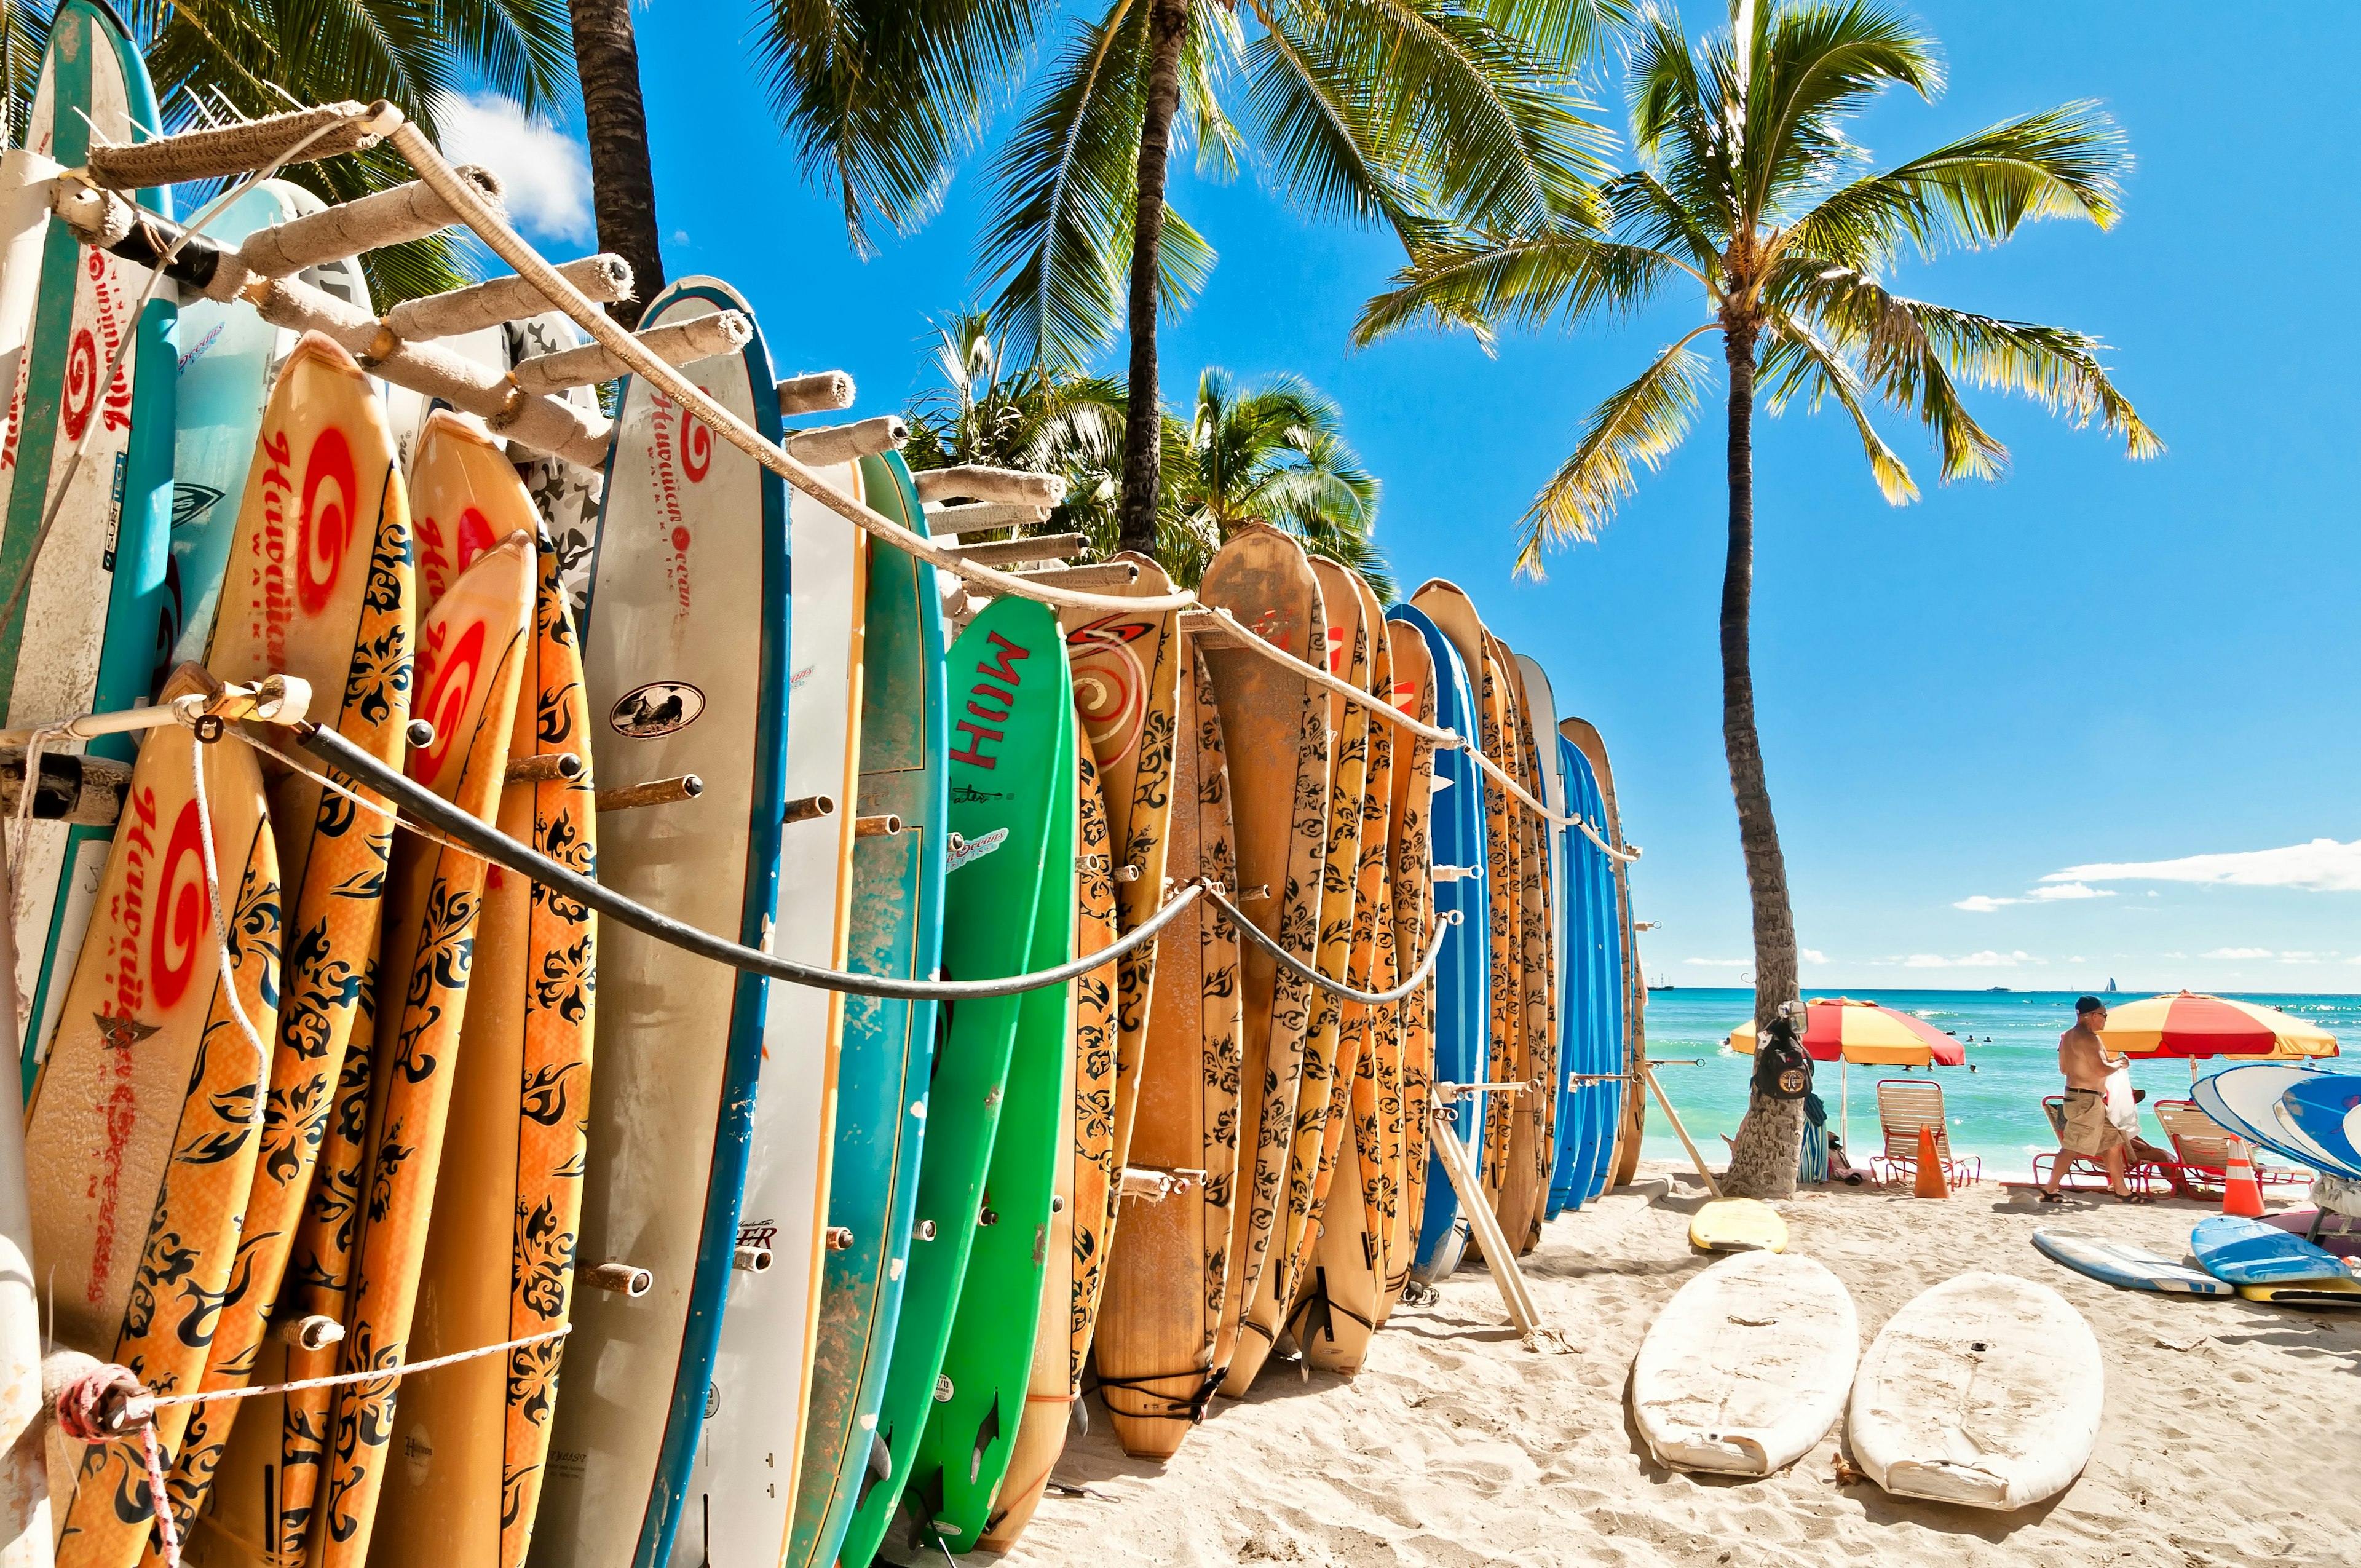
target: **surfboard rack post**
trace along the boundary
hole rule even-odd
[[[761,1245],[741,1245],[734,1249],[733,1268],[757,1274],[766,1272],[771,1268],[774,1259],[773,1250],[768,1246]]]
[[[1455,1104],[1462,1095],[1485,1092],[1522,1092],[1526,1084],[1458,1085],[1438,1081],[1433,1087],[1430,1146],[1442,1161],[1464,1214],[1468,1218],[1488,1269],[1526,1346],[1540,1353],[1570,1354],[1572,1348],[1558,1332],[1542,1322],[1537,1307],[1464,1146],[1451,1128]]]
[[[582,759],[577,753],[566,752],[511,759],[504,776],[507,784],[538,784],[553,782],[571,782],[580,779],[585,770]]]
[[[820,794],[786,801],[782,820],[789,824],[833,816],[837,808],[835,799],[828,795]]]
[[[597,793],[596,808],[602,813],[660,805],[675,804],[694,799],[703,792],[702,780],[694,774],[686,774],[674,778],[663,779]]]
[[[651,1271],[624,1263],[611,1261],[593,1266],[583,1273],[584,1282],[596,1288],[623,1295],[628,1299],[637,1299],[646,1295],[653,1285]]]
[[[346,1336],[344,1325],[332,1316],[325,1314],[312,1314],[302,1317],[274,1319],[268,1330],[271,1338],[290,1346],[310,1352],[324,1350],[342,1342]]]
[[[1639,1066],[1642,1074],[1674,1128],[1712,1198],[1719,1200],[1723,1195],[1718,1182],[1699,1153],[1653,1074],[1653,1067],[1657,1064],[1653,1058],[1643,1058]]]
[[[889,813],[855,817],[855,838],[886,837],[898,836],[903,830],[903,822],[898,815]]]
[[[192,693],[171,701],[101,713],[84,713],[53,723],[0,730],[0,746],[27,747],[38,733],[49,741],[85,741],[110,735],[137,733],[178,723],[256,719],[290,726],[303,720],[313,695],[310,683],[298,676],[273,674],[250,685],[214,685],[208,693]]]

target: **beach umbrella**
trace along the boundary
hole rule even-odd
[[[2254,1058],[2291,1058],[2329,1057],[2340,1054],[2336,1037],[2319,1025],[2263,1004],[2186,992],[2133,1002],[2110,1010],[2108,1025],[2099,1035],[2111,1055],[2189,1058],[2193,1081],[2198,1059],[2218,1057]]]
[[[1801,1043],[1807,1055],[1818,1061],[1840,1061],[1840,1138],[1850,1152],[1849,1109],[1849,1067],[1853,1063],[1909,1067],[1958,1066],[1965,1064],[1965,1044],[1924,1020],[1868,1000],[1839,997],[1810,999],[1806,1003],[1806,1026]],[[1752,1054],[1756,1045],[1756,1027],[1751,1018],[1733,1030],[1726,1042],[1740,1054]]]

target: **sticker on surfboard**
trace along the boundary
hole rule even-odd
[[[636,739],[654,738],[673,733],[687,727],[700,716],[706,705],[705,695],[689,683],[658,681],[641,685],[619,698],[610,710],[609,724],[619,734]]]

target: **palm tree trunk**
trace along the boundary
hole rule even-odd
[[[640,71],[631,13],[631,0],[569,0],[575,56],[584,106],[587,136],[594,181],[594,203],[600,249],[622,256],[635,275],[632,298],[608,305],[609,313],[626,328],[636,328],[645,305],[664,285]]]
[[[1772,809],[1755,719],[1750,651],[1753,524],[1752,474],[1752,416],[1754,388],[1754,334],[1735,328],[1725,334],[1730,376],[1728,456],[1728,548],[1720,613],[1725,742],[1752,903],[1756,976],[1755,1014],[1759,1038],[1766,1038],[1780,1004],[1798,994],[1798,956],[1784,864]],[[1736,1138],[1725,1189],[1733,1195],[1783,1199],[1794,1193],[1804,1117],[1803,1102],[1771,1100],[1751,1091],[1748,1116]]]
[[[1180,65],[1189,27],[1188,0],[1156,0],[1148,22],[1151,52],[1148,92],[1137,165],[1137,193],[1129,296],[1130,359],[1121,508],[1117,521],[1120,548],[1153,555],[1160,479],[1161,420],[1158,357],[1158,284],[1171,123],[1178,109]]]

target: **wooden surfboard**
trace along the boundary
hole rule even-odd
[[[573,1281],[595,1016],[597,923],[587,906],[502,868],[489,868],[480,909],[435,1205],[419,1277],[414,1358],[424,1359],[544,1332],[564,1324]],[[375,1550],[395,1562],[522,1564],[532,1540],[564,1342],[549,1341],[449,1367],[403,1391],[390,1446],[403,1457],[381,1497]],[[533,630],[508,751],[511,767],[528,758],[575,756],[584,763],[579,778],[507,783],[499,794],[499,828],[584,875],[596,875],[597,828],[588,713],[577,646],[554,552],[544,539],[536,550]],[[431,431],[420,466],[422,515],[437,502],[438,435]]]
[[[869,1467],[910,1254],[928,1083],[936,1041],[937,1004],[852,996],[844,1000],[828,1220],[844,1244],[829,1251],[786,1568],[832,1564]],[[849,968],[913,979],[935,974],[941,957],[947,797],[944,641],[933,568],[872,541],[865,615],[858,814],[898,817],[902,831],[854,839]],[[924,510],[898,453],[862,460],[863,488],[870,505],[924,535]]]
[[[1394,1008],[1345,1002],[1330,1111],[1328,1179],[1312,1235],[1310,1258],[1300,1276],[1288,1326],[1301,1352],[1314,1365],[1348,1376],[1357,1371],[1376,1325],[1387,1269],[1386,1248],[1394,1198],[1387,1169],[1388,1119],[1394,1121],[1395,1160],[1399,1164],[1400,1063]],[[1389,990],[1395,981],[1388,847],[1395,746],[1393,727],[1365,706],[1353,705],[1363,724],[1367,762],[1364,790],[1357,804],[1361,830],[1353,872],[1356,886],[1347,983],[1360,990]],[[1389,701],[1392,680],[1389,641],[1375,596],[1358,576],[1340,568],[1321,574],[1326,603],[1349,595],[1356,604],[1358,641],[1367,648],[1354,684]]]
[[[1556,899],[1553,883],[1552,826],[1529,807],[1512,800],[1512,819],[1520,852],[1520,884],[1522,897],[1521,1023],[1523,1040],[1521,1081],[1530,1086],[1516,1102],[1530,1123],[1526,1157],[1514,1167],[1521,1230],[1503,1230],[1524,1254],[1539,1244],[1554,1163],[1559,1071],[1557,1067]],[[1519,656],[1503,641],[1493,640],[1510,700],[1508,748],[1513,773],[1528,794],[1545,802],[1547,794],[1536,738],[1536,723]],[[1554,732],[1554,715],[1542,732]]]
[[[1429,1160],[1429,1115],[1434,1065],[1437,981],[1431,976],[1424,986],[1396,1004],[1400,1070],[1399,1141],[1388,1156],[1397,1193],[1386,1253],[1388,1273],[1377,1316],[1381,1326],[1408,1283],[1420,1233]],[[1437,929],[1432,848],[1432,821],[1438,755],[1435,743],[1396,729],[1389,823],[1390,913],[1397,985],[1422,963]],[[1392,675],[1390,700],[1408,716],[1430,727],[1437,726],[1434,667],[1425,639],[1413,624],[1389,620],[1388,646]]]
[[[1640,1157],[1646,1098],[1637,1079],[1646,1054],[1644,1019],[1646,992],[1643,973],[1637,959],[1627,862],[1614,862],[1615,921],[1620,932],[1620,996],[1619,1069],[1625,1075],[1623,1083],[1609,1086],[1615,1131],[1610,1158],[1592,1179],[1591,1197],[1609,1186],[1628,1183],[1634,1176]],[[1585,719],[1570,718],[1561,722],[1560,732],[1580,751],[1590,764],[1600,793],[1609,843],[1624,846],[1609,752],[1597,729]]]
[[[1568,990],[1574,965],[1569,945],[1574,928],[1573,845],[1567,836],[1577,831],[1551,823],[1538,823],[1545,872],[1543,887],[1550,916],[1543,928],[1550,943],[1548,972],[1551,1006],[1551,1072],[1542,1080],[1548,1086],[1543,1101],[1550,1110],[1550,1129],[1542,1172],[1543,1201],[1540,1218],[1553,1218],[1565,1207],[1558,1177],[1571,1168],[1572,1153],[1590,1138],[1588,1122],[1597,1097],[1578,1098],[1579,1084],[1574,1075],[1593,1070],[1572,1060],[1566,1044],[1576,1001]],[[1529,788],[1559,816],[1567,815],[1569,796],[1557,755],[1560,744],[1554,693],[1545,672],[1533,658],[1516,655],[1520,688],[1525,699],[1532,750],[1530,764],[1538,776]]]
[[[1494,1041],[1493,1080],[1526,1085],[1521,1091],[1502,1098],[1497,1109],[1506,1131],[1497,1168],[1487,1174],[1502,1234],[1521,1252],[1528,1236],[1532,1212],[1538,1198],[1538,1142],[1540,1132],[1528,1016],[1532,1010],[1531,974],[1532,910],[1531,906],[1529,814],[1504,788],[1492,797],[1501,811],[1500,859],[1495,861],[1496,889],[1508,891],[1507,952],[1495,958],[1511,1002],[1500,1012],[1496,990],[1496,1026],[1505,1026],[1507,1035]],[[1487,631],[1484,637],[1486,676],[1497,703],[1488,706],[1488,754],[1522,786],[1522,760],[1516,743],[1520,715],[1507,648]]]
[[[578,1266],[620,1263],[651,1276],[645,1296],[585,1289],[571,1303],[568,1363],[597,1372],[564,1383],[555,1408],[533,1558],[546,1568],[653,1567],[670,1555],[706,1407],[725,1291],[734,1274],[741,1197],[770,985],[618,927],[601,933],[599,1050],[592,1082]],[[623,381],[583,644],[597,774],[608,789],[695,774],[706,787],[694,802],[613,813],[600,827],[601,882],[690,926],[760,948],[773,929],[782,827],[789,678],[789,525],[785,485],[638,378]],[[779,434],[772,365],[759,330],[742,350],[683,365],[682,373],[768,438]],[[708,278],[675,281],[651,302],[643,326],[747,306],[737,292]]]
[[[1208,649],[1205,659],[1217,700],[1230,775],[1238,882],[1247,917],[1306,964],[1318,958],[1332,753],[1325,696],[1319,687],[1258,654],[1237,649]],[[1310,1169],[1297,1203],[1291,1180],[1298,1128],[1298,1099],[1314,1003],[1310,983],[1284,972],[1257,947],[1241,942],[1243,1051],[1239,1082],[1241,1129],[1241,1192],[1233,1215],[1240,1233],[1226,1279],[1227,1300],[1217,1365],[1258,1367],[1276,1323],[1253,1336],[1264,1342],[1252,1352],[1240,1347],[1267,1273],[1282,1270],[1309,1195]],[[1207,606],[1233,610],[1243,630],[1301,659],[1323,657],[1327,620],[1318,582],[1300,545],[1284,534],[1257,523],[1234,535],[1207,568],[1199,591]]]
[[[1069,1124],[1055,1170],[1038,1321],[1021,1421],[986,1529],[975,1542],[976,1549],[1005,1552],[1014,1546],[1039,1503],[1049,1475],[1062,1452],[1089,1343],[1108,1237],[1104,1223],[1121,1186],[1113,1146],[1116,1067],[1116,975],[1113,965],[1079,976],[1071,985],[1071,1036],[1062,1096]],[[1087,743],[1077,743],[1076,958],[1103,949],[1115,938],[1115,885],[1102,781]],[[1084,724],[1082,690],[1077,682],[1077,725]]]
[[[775,1562],[786,1549],[820,1298],[844,998],[836,992],[779,984],[770,998],[740,1211],[737,1246],[767,1255],[767,1267],[734,1270],[727,1288],[712,1382],[675,1553],[714,1562]],[[849,940],[861,711],[868,536],[800,491],[789,493],[790,556],[795,565],[790,619],[790,699],[785,789],[789,803],[828,799],[833,810],[785,822],[781,835],[780,904],[771,940],[778,956],[825,968],[842,968]],[[821,471],[840,489],[861,495],[860,471],[851,464]]]
[[[1005,1227],[1030,1249],[1048,1213],[1049,1151],[1046,1108],[1026,1098],[1027,1125],[1040,1164],[1038,1191],[994,1201],[994,1224],[980,1223],[1001,1122],[1019,1105],[1016,1052],[1020,1035],[1036,1044],[1026,1067],[1059,1062],[1065,1014],[1061,987],[952,1004],[930,1087],[910,1264],[872,1457],[838,1561],[846,1568],[865,1568],[905,1508],[919,1540],[930,1540],[944,1496],[943,1445],[929,1452],[922,1440],[939,1419],[959,1419],[959,1470],[965,1475],[998,1387],[972,1376],[966,1398],[942,1383],[964,1287],[973,1278],[1024,1277],[986,1306],[1024,1327],[1023,1354],[1016,1358],[1001,1448],[1016,1427],[1038,1299],[1038,1265],[1027,1262],[976,1277],[970,1261],[979,1234]],[[959,716],[951,726],[949,822],[959,838],[947,870],[943,969],[950,979],[1005,977],[1042,966],[1035,928],[1048,914],[1053,928],[1071,920],[1072,690],[1054,615],[1035,601],[1002,598],[983,608],[948,654],[950,699]],[[1057,954],[1071,951],[1071,935],[1052,931]],[[1042,896],[1045,879],[1065,889],[1056,902]]]
[[[1343,1000],[1325,989],[1312,988],[1287,1175],[1284,1239],[1273,1238],[1274,1256],[1246,1313],[1245,1329],[1222,1391],[1242,1397],[1273,1349],[1310,1261],[1348,1114],[1350,1090],[1360,1042],[1356,1011],[1349,1027]],[[1350,982],[1355,960],[1356,908],[1364,806],[1367,796],[1368,718],[1367,709],[1324,689],[1320,694],[1331,754],[1324,841],[1322,852],[1316,961],[1322,973]],[[1351,574],[1329,560],[1309,558],[1326,622],[1315,653],[1330,674],[1356,686],[1367,686],[1368,641]]]
[[[368,1149],[368,1190],[342,1368],[348,1373],[393,1368],[409,1360],[421,1268],[429,1235],[468,998],[468,982],[488,867],[474,855],[401,834],[388,875],[377,1013],[385,1036],[374,1056]],[[433,726],[434,739],[407,755],[409,775],[472,816],[489,820],[497,812],[531,638],[536,562],[531,535],[520,527],[466,565],[419,621],[414,712]],[[364,1563],[390,1464],[400,1384],[389,1379],[342,1386],[334,1401],[321,1562],[330,1568]],[[420,520],[437,505],[438,467],[475,467],[482,449],[458,440],[456,425],[430,425],[413,465]],[[530,505],[510,470],[505,494],[492,485],[478,492],[499,521],[530,522]]]
[[[1129,1165],[1178,1179],[1179,1190],[1156,1201],[1129,1201],[1115,1234],[1093,1346],[1101,1389],[1115,1434],[1128,1454],[1160,1459],[1173,1455],[1225,1371],[1216,1354],[1223,1329],[1233,1245],[1244,1237],[1233,1222],[1239,1168],[1240,981],[1236,933],[1224,916],[1180,914],[1159,938],[1158,980],[1141,1059],[1139,1097]],[[1171,876],[1205,875],[1225,887],[1236,887],[1229,783],[1213,686],[1193,642],[1183,634],[1180,645],[1168,841]]]
[[[409,504],[374,388],[349,355],[326,337],[308,334],[291,346],[259,422],[208,611],[207,663],[221,680],[244,683],[283,672],[312,683],[315,718],[390,766],[401,766],[411,703],[409,659],[414,613]],[[267,1348],[267,1334],[313,1181],[362,990],[379,939],[381,899],[393,832],[390,822],[290,769],[270,784],[269,806],[291,913],[263,1144],[246,1206],[237,1267],[210,1347],[204,1387],[241,1387],[261,1368],[267,1382],[285,1381],[283,1348]],[[194,1549],[195,1515],[206,1511],[234,1423],[276,1424],[282,1412],[274,1397],[198,1406],[169,1482],[181,1532]],[[223,1560],[255,1560],[271,1538],[259,1507],[264,1475],[239,1471]]]
[[[232,740],[203,746],[187,728],[170,725],[147,732],[101,885],[100,913],[67,993],[67,1018],[30,1096],[25,1151],[36,1245],[55,1343],[124,1365],[155,1393],[186,1393],[200,1385],[217,1315],[230,1289],[241,1218],[261,1143],[259,1112],[276,1025],[282,920],[278,861],[255,753]],[[136,1563],[152,1523],[142,1443],[134,1439],[88,1446],[61,1518],[59,1562],[94,1568]],[[200,757],[230,966],[226,975],[207,885],[203,828],[192,771]],[[192,1407],[179,1404],[156,1412],[156,1435],[166,1455],[178,1451]],[[207,688],[211,678],[190,665],[165,688],[169,696]]]
[[[173,629],[167,623],[175,392],[172,285],[140,305],[150,273],[50,224],[42,243],[38,298],[0,440],[0,598],[31,575],[21,606],[0,629],[0,721],[16,728],[131,706],[150,696],[168,671]],[[71,0],[55,9],[22,144],[68,168],[84,162],[94,139],[123,144],[149,139],[160,120],[139,47],[109,5]],[[64,1017],[63,1003],[93,912],[114,828],[35,821],[15,867],[13,918],[19,992],[31,1007],[23,1063],[27,1083]],[[137,742],[126,735],[50,748],[133,761]],[[169,192],[136,192],[139,206],[169,216]],[[37,559],[32,552],[54,491],[59,495],[53,524]],[[126,336],[132,342],[113,378],[100,383]],[[78,466],[72,453],[88,437]]]
[[[1426,878],[1438,922],[1453,913],[1436,969],[1430,1086],[1438,1081],[1465,1084],[1481,1081],[1488,1068],[1490,964],[1489,906],[1493,892],[1486,857],[1487,805],[1491,785],[1462,748],[1435,752],[1430,804],[1430,859]],[[1426,1287],[1450,1276],[1461,1257],[1469,1227],[1439,1157],[1429,1150],[1422,1175],[1415,1179],[1420,1212],[1411,1278]],[[1417,632],[1428,656],[1435,725],[1472,739],[1480,722],[1466,668],[1455,646],[1433,618],[1414,605],[1395,607],[1389,619]],[[1488,1097],[1469,1096],[1450,1108],[1450,1125],[1474,1159],[1481,1147]]]

